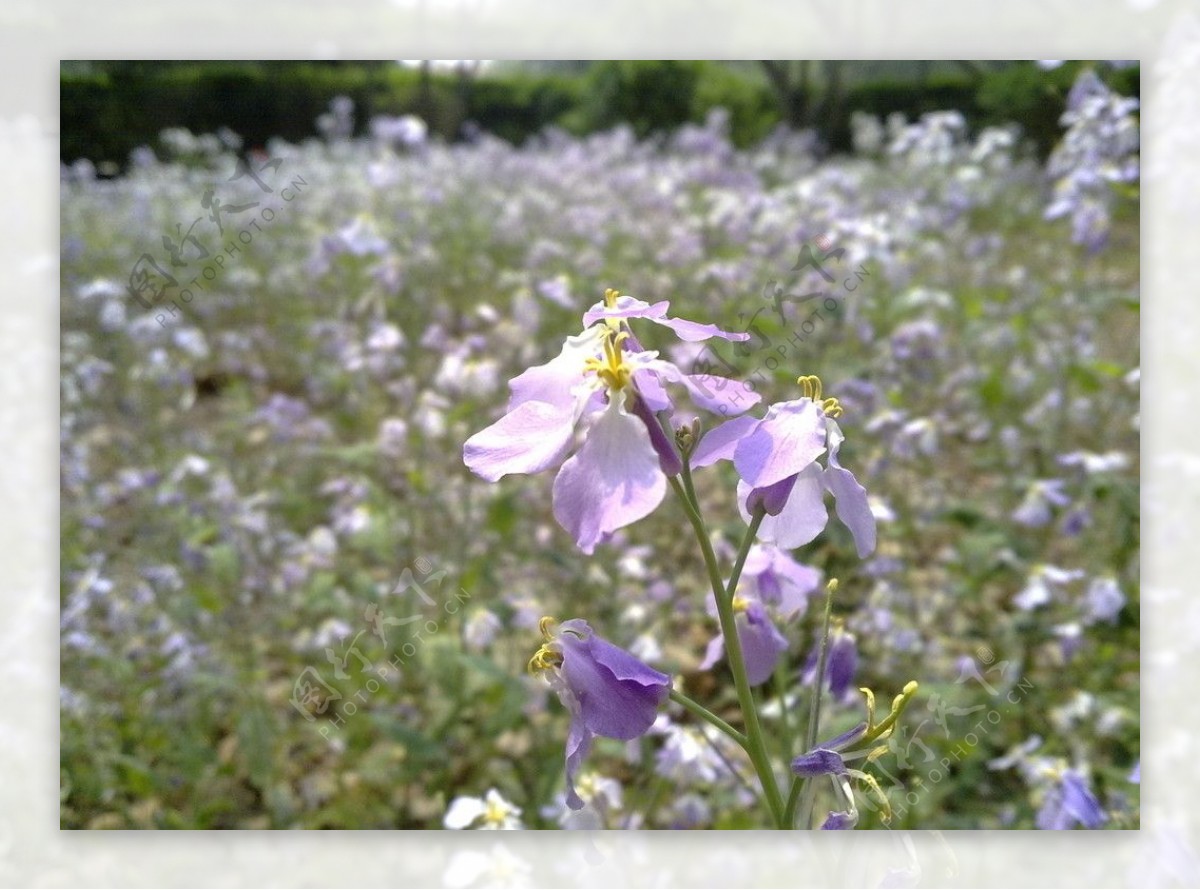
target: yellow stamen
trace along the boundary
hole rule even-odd
[[[604,298],[605,304],[608,308],[615,308],[617,299],[620,295],[618,290],[610,288],[606,289]]]
[[[557,667],[562,664],[562,654],[553,650],[547,645],[542,645],[528,662],[527,669],[529,673],[535,673]]]
[[[628,332],[616,332],[611,330],[605,333],[603,340],[604,359],[588,358],[585,362],[586,370],[594,371],[610,391],[619,391],[628,385],[632,377],[633,370],[624,360],[621,345],[630,336]]]
[[[732,608],[735,613],[744,613],[749,609],[750,602],[746,597],[739,595],[735,595],[732,600]]]
[[[548,642],[552,640],[551,628],[557,623],[553,617],[547,616],[543,616],[539,622],[539,630],[544,639]]]

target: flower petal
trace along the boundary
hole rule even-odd
[[[682,341],[689,342],[701,342],[716,337],[730,341],[739,342],[749,340],[750,334],[743,332],[727,332],[712,324],[705,324],[679,318],[667,318],[650,318],[654,323],[671,328]]]
[[[567,339],[558,356],[547,363],[530,368],[508,382],[511,394],[508,406],[509,411],[528,401],[538,401],[557,406],[563,410],[573,410],[576,400],[573,389],[585,379],[585,363],[587,359],[598,355],[600,351],[600,330],[595,329]]]
[[[528,401],[520,404],[493,424],[472,436],[463,446],[463,463],[478,476],[493,482],[510,473],[537,473],[558,463],[571,442],[575,424],[574,412],[540,401]]]
[[[668,300],[651,304],[628,295],[618,296],[615,307],[609,307],[602,301],[591,307],[583,317],[584,326],[590,326],[603,319],[645,318],[653,322],[670,328],[685,342],[700,342],[715,337],[733,341],[744,341],[749,339],[749,333],[726,332],[711,324],[704,324],[678,318],[668,318],[666,314],[669,307]]]
[[[579,452],[564,463],[553,485],[553,507],[555,516],[584,552],[590,554],[603,536],[643,518],[656,508],[665,495],[666,480],[643,420],[627,414],[617,398],[600,416],[589,432]]]
[[[736,448],[741,439],[758,425],[759,420],[753,417],[741,416],[721,424],[704,435],[692,455],[690,464],[695,468],[706,467],[720,460],[732,460]]]
[[[674,444],[668,437],[661,424],[638,393],[631,393],[628,398],[631,412],[645,425],[652,445],[658,455],[661,469],[666,476],[675,476],[682,471],[682,462]]]
[[[821,775],[845,775],[847,771],[843,758],[834,751],[821,748],[817,748],[793,759],[791,766],[792,771],[798,775],[806,777],[813,777]]]
[[[621,740],[633,739],[645,733],[653,725],[659,707],[669,692],[670,678],[644,664],[629,653],[598,637],[583,639],[564,634],[561,638],[563,653],[562,673],[579,706],[580,719],[589,732]]]
[[[718,632],[716,636],[711,639],[707,645],[705,655],[703,660],[697,670],[706,671],[711,670],[724,656],[724,638],[722,633]]]
[[[761,401],[761,397],[743,382],[712,375],[685,375],[674,363],[661,359],[646,361],[644,367],[654,372],[667,381],[684,385],[694,403],[705,410],[727,416],[740,414]]]
[[[669,307],[669,301],[662,301],[652,304],[628,295],[622,295],[617,298],[615,306],[609,308],[604,301],[597,302],[585,314],[582,320],[585,327],[593,325],[597,322],[606,319],[648,318],[653,320],[665,317]]]
[[[578,810],[583,808],[584,802],[577,793],[574,782],[583,762],[590,750],[593,736],[579,715],[573,715],[569,728],[565,752],[566,802],[571,809]]]
[[[824,503],[824,488],[821,483],[821,469],[814,465],[798,477],[781,512],[775,516],[766,516],[759,527],[758,540],[774,544],[783,549],[792,549],[811,542],[825,527],[829,518]],[[750,514],[746,506],[747,499],[752,490],[745,482],[738,482],[738,498],[739,510],[745,521],[750,522]]]
[[[823,413],[810,398],[772,405],[766,416],[753,431],[741,439],[735,451],[734,462],[740,476],[754,489],[769,486],[800,472],[813,463],[825,450],[826,433]]]
[[[876,544],[876,528],[875,519],[870,507],[866,490],[856,479],[851,472],[841,467],[837,456],[843,437],[835,422],[829,420],[829,450],[828,466],[823,477],[824,484],[833,495],[839,520],[852,532],[859,558],[864,558],[874,551]]]
[[[738,616],[735,622],[743,653],[748,681],[751,686],[760,685],[771,678],[781,655],[787,648],[787,641],[779,632],[761,603],[753,602],[745,613]]]
[[[457,830],[466,829],[479,818],[483,816],[486,810],[486,805],[482,799],[470,797],[457,797],[451,804],[444,816],[443,821],[444,828]]]

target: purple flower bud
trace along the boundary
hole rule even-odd
[[[831,750],[819,748],[794,758],[791,764],[792,771],[798,775],[808,777],[823,775],[844,775],[847,771],[842,757],[837,753]]]

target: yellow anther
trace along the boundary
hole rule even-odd
[[[835,418],[840,417],[845,411],[836,398],[823,398],[823,388],[820,378],[814,375],[805,375],[797,378],[797,382],[803,389],[804,396],[819,404],[826,415]]]
[[[607,288],[605,292],[604,300],[607,307],[610,308],[615,308],[616,302],[620,294],[618,290],[610,288]]]
[[[735,613],[744,613],[749,609],[750,602],[746,597],[739,595],[735,595],[731,601],[732,608]]]
[[[831,578],[827,583],[826,587],[828,592],[831,594],[836,593],[839,585],[839,580],[836,578]]]
[[[551,628],[557,623],[553,617],[549,616],[543,616],[539,621],[538,627],[540,632],[544,639],[548,642],[552,640]]]
[[[804,375],[797,378],[797,383],[802,386],[803,390],[804,396],[811,399],[816,402],[821,401],[822,393],[822,385],[819,377],[812,375]]]

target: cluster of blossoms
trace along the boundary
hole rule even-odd
[[[741,341],[749,336],[668,315],[667,301],[652,304],[610,289],[582,318],[584,331],[567,339],[557,357],[512,379],[506,414],[466,442],[463,451],[465,466],[488,481],[558,468],[553,487],[554,517],[588,555],[618,530],[648,515],[662,502],[669,484],[691,490],[691,470],[730,460],[738,473],[737,505],[751,532],[728,592],[715,586],[709,610],[719,618],[725,605],[731,618],[709,645],[702,669],[711,668],[731,646],[725,635],[736,631],[737,643],[730,653],[735,675],[751,687],[770,678],[789,644],[771,614],[786,619],[803,611],[807,595],[819,586],[819,573],[794,561],[785,551],[812,541],[829,522],[825,494],[831,494],[837,515],[850,532],[860,558],[873,553],[876,541],[875,521],[864,489],[838,459],[844,437],[835,419],[844,412],[837,399],[825,398],[818,377],[801,376],[802,397],[769,406],[762,418],[744,414],[761,398],[736,380],[687,373],[643,346],[629,323],[638,318],[670,329],[685,342],[698,343],[714,337]],[[571,716],[566,747],[567,806],[583,808],[575,780],[596,736],[629,741],[650,731],[666,698],[682,699],[668,676],[597,635],[586,621],[541,619],[543,644],[530,661],[530,671],[544,675]],[[883,726],[873,725],[873,711],[860,729],[798,758],[792,770],[804,779],[825,771],[835,776],[840,791],[851,775],[870,781],[866,774],[844,769],[837,751],[882,738],[916,688],[911,683]],[[856,658],[852,635],[827,630],[819,666],[814,658],[805,672],[817,691],[827,682],[838,698],[848,689]],[[675,430],[669,385],[682,387],[697,408],[732,418],[700,437],[698,422]],[[850,827],[857,817],[853,805],[827,819],[824,828]],[[460,804],[456,817],[477,813],[484,803]],[[693,495],[680,494],[692,511],[699,511]]]
[[[1072,240],[1092,251],[1099,250],[1107,242],[1114,186],[1137,184],[1140,175],[1139,150],[1138,100],[1113,93],[1090,67],[1082,72],[1070,92],[1061,122],[1068,129],[1049,160],[1047,169],[1054,182],[1054,198],[1044,214],[1048,220],[1070,215],[1072,222]]]

